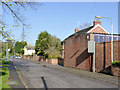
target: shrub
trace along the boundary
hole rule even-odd
[[[52,56],[48,56],[49,59],[52,59]]]
[[[2,70],[8,70],[8,68],[4,67],[2,67]]]
[[[0,58],[2,58],[2,53],[0,53]]]
[[[10,61],[2,60],[2,64],[10,64]]]
[[[111,63],[113,66],[120,66],[120,61],[115,61]]]

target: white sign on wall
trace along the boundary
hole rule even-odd
[[[95,53],[95,41],[88,41],[88,53]]]

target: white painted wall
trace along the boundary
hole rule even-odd
[[[24,55],[30,55],[35,54],[35,50],[27,50],[25,47],[24,50]]]

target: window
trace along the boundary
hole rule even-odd
[[[111,41],[111,35],[98,34],[94,34],[94,40],[96,43],[101,42]],[[120,40],[120,35],[119,37],[116,33],[116,35],[113,35],[113,41],[115,41]]]

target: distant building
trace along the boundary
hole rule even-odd
[[[31,55],[35,54],[35,47],[30,45],[29,46],[25,46],[24,49],[24,55],[26,56],[27,55]]]

